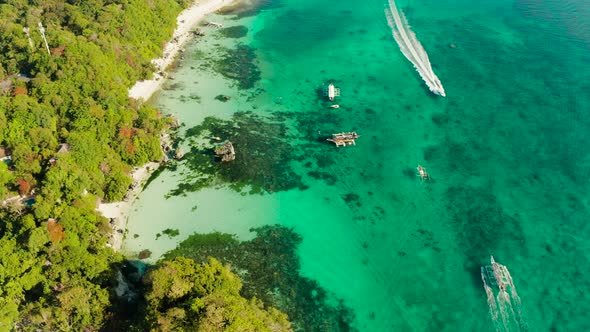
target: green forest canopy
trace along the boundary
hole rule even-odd
[[[96,331],[106,323],[111,307],[114,268],[123,258],[106,245],[111,229],[109,222],[95,211],[98,199],[117,202],[123,198],[130,184],[129,174],[133,167],[161,158],[159,136],[169,125],[155,108],[128,98],[128,89],[136,80],[149,78],[154,69],[150,60],[161,55],[165,41],[171,37],[178,13],[192,1],[186,0],[0,0],[0,159],[0,200],[29,198],[26,205],[4,204],[0,210],[0,330]],[[276,319],[287,327],[286,318],[276,311],[263,312],[260,304],[254,300],[249,302],[238,297],[239,281],[215,262],[209,264],[234,285],[228,291],[233,305],[250,308],[254,319]],[[45,28],[49,53],[42,38],[39,23]],[[218,293],[206,295],[214,301]]]

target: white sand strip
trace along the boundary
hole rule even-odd
[[[153,79],[149,80],[139,81],[129,90],[129,97],[146,101],[159,89],[164,80],[164,71],[172,62],[184,45],[189,39],[191,29],[195,26],[203,19],[205,15],[213,12],[227,5],[231,4],[238,0],[203,0],[195,2],[190,8],[183,11],[177,18],[177,27],[171,40],[165,45],[162,58],[151,60],[156,67]]]
[[[122,244],[127,218],[134,200],[138,197],[142,190],[145,183],[149,178],[152,172],[156,170],[161,165],[156,162],[150,162],[135,170],[132,174],[133,181],[131,187],[126,196],[125,200],[120,202],[106,203],[100,203],[97,209],[103,216],[112,220],[114,222],[110,225],[114,228],[108,243],[114,250],[119,250]]]
[[[164,47],[163,57],[151,61],[157,67],[152,80],[138,81],[129,91],[129,97],[146,101],[158,90],[159,90],[164,79],[164,71],[174,60],[176,56],[189,39],[191,29],[199,23],[206,15],[215,11],[238,0],[203,0],[199,1],[195,1],[191,7],[181,12],[177,19],[177,27],[173,34],[172,38]],[[97,209],[103,216],[112,220],[112,225],[113,231],[109,240],[109,245],[115,250],[119,250],[122,244],[127,220],[132,204],[142,191],[144,185],[151,173],[159,167],[159,163],[155,162],[151,162],[137,169],[132,173],[133,183],[124,201],[109,203],[100,203]]]

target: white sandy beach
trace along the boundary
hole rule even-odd
[[[150,162],[135,170],[132,174],[133,181],[130,189],[128,192],[125,200],[120,202],[106,203],[100,203],[97,209],[103,216],[112,220],[113,222],[112,226],[113,230],[108,244],[115,250],[119,250],[122,244],[127,216],[129,215],[130,209],[134,201],[140,194],[145,183],[152,172],[158,168],[160,164],[157,162]]]
[[[174,60],[177,55],[188,41],[191,35],[191,31],[206,15],[215,11],[227,5],[232,4],[239,0],[202,0],[200,1],[195,1],[191,7],[183,11],[177,18],[177,26],[170,41],[165,45],[162,58],[152,60],[156,68],[153,79],[149,80],[139,81],[129,90],[129,97],[146,101],[157,91],[159,90],[164,80],[165,70]],[[103,216],[112,220],[113,232],[108,244],[115,250],[119,250],[122,244],[126,226],[126,222],[133,202],[138,197],[151,173],[159,167],[159,163],[155,162],[151,162],[137,169],[132,173],[133,183],[126,197],[125,201],[109,203],[100,203],[97,209]]]
[[[203,0],[201,1],[196,1],[194,5],[182,12],[177,19],[177,27],[171,40],[164,47],[163,57],[151,61],[157,67],[153,79],[149,80],[139,81],[129,90],[129,97],[146,101],[157,91],[159,90],[164,80],[164,72],[169,65],[172,64],[175,58],[189,39],[191,34],[191,30],[204,18],[204,16],[232,3],[238,0]]]

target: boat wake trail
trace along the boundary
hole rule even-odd
[[[418,73],[432,92],[437,95],[446,96],[444,89],[439,79],[433,71],[427,54],[414,33],[411,29],[403,13],[397,10],[394,0],[389,0],[389,9],[385,9],[385,13],[390,27],[392,28],[393,36],[405,57],[412,62]]]
[[[497,332],[522,331],[527,331],[527,325],[522,314],[521,301],[517,293],[511,276],[507,268],[503,265],[496,263],[492,256],[491,261],[491,265],[481,267],[481,275],[484,286],[486,292],[490,315]],[[492,287],[498,291],[495,298],[494,293]],[[509,287],[510,293],[507,292]]]
[[[502,331],[502,325],[500,324],[498,315],[499,311],[497,307],[493,292],[491,288],[487,284],[485,280],[484,272],[482,270],[482,279],[484,284],[484,288],[486,292],[490,315],[494,324],[496,331]]]

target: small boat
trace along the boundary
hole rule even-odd
[[[420,165],[417,166],[418,174],[417,174],[420,178],[421,176],[422,181],[425,181],[430,180],[430,176],[426,170],[425,168]]]
[[[338,133],[332,134],[332,137],[327,139],[327,141],[333,142],[337,147],[344,146],[356,145],[355,140],[359,138],[361,136],[354,132],[340,132],[342,133]]]
[[[330,101],[333,101],[335,97],[339,97],[340,95],[340,89],[335,87],[334,84],[331,83],[327,88],[324,88],[324,96],[327,96]]]
[[[223,24],[215,22],[209,21],[205,23],[207,24],[205,25],[212,26],[218,28],[222,28],[223,26]]]
[[[329,107],[333,108],[337,108],[335,109],[340,108],[340,105],[336,104],[335,104],[334,104]]]
[[[504,327],[501,331],[528,331],[530,330],[523,314],[523,309],[521,300],[518,294],[512,277],[506,266],[496,262],[493,257],[490,257],[491,265],[485,265],[480,267],[481,277],[486,295],[491,317],[494,322],[498,324],[497,326]]]

